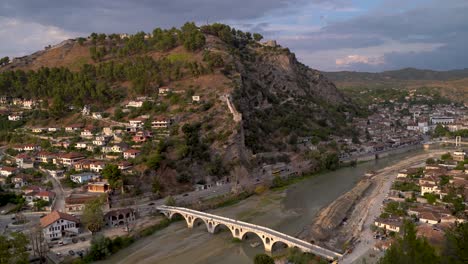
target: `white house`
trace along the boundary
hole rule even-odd
[[[22,116],[18,114],[12,114],[8,115],[8,120],[11,121],[18,121],[22,119]]]
[[[87,147],[87,143],[85,142],[77,142],[75,146],[75,148],[80,149],[86,149]]]
[[[85,172],[85,173],[76,174],[72,175],[70,175],[70,179],[74,182],[82,184],[91,180],[99,179],[99,175],[98,175],[94,173]]]
[[[153,129],[166,128],[170,125],[171,121],[168,119],[159,119],[152,121],[151,126]]]
[[[49,241],[59,239],[71,235],[77,235],[79,232],[78,226],[80,221],[73,216],[65,213],[54,211],[53,212],[45,216],[40,219],[42,229],[43,229],[44,238]]]
[[[192,96],[192,102],[200,102],[200,96],[199,95],[196,95]]]
[[[101,172],[104,168],[106,165],[106,163],[102,161],[96,161],[90,164],[90,170],[94,172]]]
[[[130,101],[126,106],[127,108],[131,107],[138,108],[142,107],[143,103],[143,101]]]
[[[3,166],[0,170],[0,175],[3,176],[7,177],[13,174],[17,171],[17,168],[13,167],[11,167]]]
[[[374,221],[374,225],[380,228],[391,231],[396,232],[400,232],[400,228],[401,228],[403,224],[402,220],[401,220],[397,218],[388,218],[386,219],[382,218],[378,218]]]
[[[123,152],[124,159],[136,158],[141,152],[140,150],[133,149],[129,149]]]

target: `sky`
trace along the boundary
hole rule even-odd
[[[275,39],[278,43],[294,52],[299,60],[310,67],[325,71],[369,71],[373,72],[411,67],[426,69],[441,70],[468,68],[468,0],[235,0],[79,0],[0,0],[0,57],[7,56],[11,58],[29,54],[41,49],[50,44],[56,44],[63,40],[88,35],[93,32],[102,33],[134,33],[140,31],[150,32],[156,27],[169,28],[173,26],[180,27],[185,21],[193,21],[200,25],[216,22],[226,23],[240,30],[261,33],[265,39]]]

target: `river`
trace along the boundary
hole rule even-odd
[[[260,196],[255,195],[233,206],[213,210],[212,213],[272,228],[290,235],[296,235],[309,225],[319,210],[353,187],[366,171],[373,170],[378,170],[412,155],[424,153],[421,149],[401,154],[397,154],[386,158],[360,164],[355,167],[342,168],[336,171],[323,173],[304,180],[292,186],[286,191],[269,192]],[[177,263],[204,264],[219,263],[228,264],[251,263],[254,255],[263,252],[263,246],[251,247],[255,237],[246,242],[240,242],[233,241],[228,231],[217,234],[209,234],[203,224],[191,230],[186,227],[185,221],[180,221],[148,237],[141,239],[129,247],[117,253],[104,263],[120,263],[124,264],[147,263]]]

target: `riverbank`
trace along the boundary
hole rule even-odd
[[[429,157],[439,155],[445,151],[436,150],[410,157],[376,172],[376,174],[369,178],[363,178],[354,189],[343,195],[328,206],[322,209],[317,218],[315,218],[311,226],[308,238],[315,241],[317,243],[332,249],[344,251],[353,246],[353,256],[345,255],[345,263],[350,263],[368,250],[373,247],[372,233],[369,231],[374,219],[378,216],[382,202],[390,189],[392,182],[396,176],[398,171],[404,168],[410,167],[425,161]],[[356,188],[365,183],[371,184],[368,189],[361,192],[362,195],[356,195]],[[327,213],[327,212],[337,211],[341,213]],[[323,232],[326,236],[320,236]],[[350,201],[350,197],[355,198]]]
[[[397,161],[422,152],[418,150],[414,152],[360,164],[355,167],[345,167],[335,171],[330,171],[307,177],[287,187],[274,190],[269,190],[259,195],[253,195],[233,205],[206,211],[218,215],[228,217],[263,226],[297,237],[302,233],[306,232],[311,220],[315,217],[321,208],[325,207],[354,187],[367,171],[377,171]],[[255,243],[256,236],[249,236],[249,241],[240,243],[233,243],[230,232],[222,232],[218,234],[209,234],[205,226],[201,225],[189,230],[184,220],[169,226],[150,236],[137,241],[129,247],[122,250],[102,263],[181,263],[210,264],[219,263],[221,259],[224,264],[252,263],[253,256],[259,253],[264,253],[263,246],[253,247],[250,245]],[[275,252],[276,255],[282,252]]]

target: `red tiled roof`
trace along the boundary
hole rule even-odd
[[[40,219],[41,225],[44,228],[52,224],[58,220],[62,219],[77,223],[80,222],[74,216],[64,213],[56,211],[54,211],[48,215],[45,216]]]

